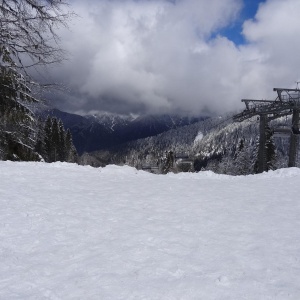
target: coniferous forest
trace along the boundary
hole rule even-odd
[[[171,129],[157,135],[121,144],[117,146],[88,153],[83,153],[80,158],[81,164],[88,164],[96,166],[104,166],[107,164],[116,164],[121,165],[126,164],[140,169],[144,169],[150,172],[163,174],[169,172],[195,172],[207,170],[222,174],[237,175],[245,175],[258,173],[258,157],[259,123],[256,117],[240,123],[232,121],[232,115],[229,114],[222,117],[212,117],[193,123],[193,124]],[[268,170],[273,170],[278,168],[287,167],[289,146],[289,137],[273,137],[274,128],[284,124],[288,127],[290,126],[290,117],[285,117],[272,121],[267,129],[266,153],[267,166]]]

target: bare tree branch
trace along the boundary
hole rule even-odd
[[[51,64],[55,62],[61,62],[64,57],[64,51],[59,46],[60,39],[56,32],[57,28],[62,26],[67,28],[67,21],[74,14],[67,11],[68,5],[64,1],[56,0],[0,0],[0,47],[5,47],[11,56],[15,66],[21,69],[27,74],[27,69],[34,66]],[[0,51],[0,63],[2,53]]]

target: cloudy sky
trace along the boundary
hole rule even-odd
[[[296,81],[300,80],[300,20],[299,16],[300,0],[107,0],[71,0],[71,7],[78,15],[70,24],[69,30],[61,30],[62,47],[69,52],[69,60],[51,70],[52,78],[69,86],[69,94],[52,94],[52,104],[63,110],[83,114],[105,111],[126,114],[170,112],[198,114],[202,112],[221,113],[240,110],[244,108],[240,100],[244,98],[261,99],[275,99],[274,87],[296,87]]]

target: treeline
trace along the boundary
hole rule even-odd
[[[37,140],[35,148],[36,152],[41,156],[44,161],[49,162],[61,161],[70,162],[77,162],[78,158],[77,152],[74,146],[71,133],[69,129],[65,130],[62,121],[54,117],[49,116],[45,122],[39,121],[40,123]]]
[[[234,123],[229,116],[213,118],[174,130],[169,131],[154,137],[139,140],[125,144],[117,149],[110,149],[110,151],[100,151],[84,155],[84,164],[90,164],[94,166],[103,166],[106,164],[130,165],[138,169],[143,169],[155,173],[163,174],[169,172],[195,172],[209,170],[219,174],[238,175],[243,175],[254,174],[258,172],[258,155],[259,133],[259,124],[255,118],[239,123]],[[289,138],[274,138],[272,133],[274,128],[280,124],[284,124],[288,125],[290,122],[289,117],[272,121],[266,131],[266,158],[268,170],[273,170],[287,166],[289,143]],[[179,153],[184,153],[189,159],[177,159]]]
[[[23,161],[43,161],[51,163],[57,161],[76,163],[78,162],[78,155],[72,139],[72,135],[69,129],[65,130],[62,121],[54,117],[49,117],[44,121],[40,120],[33,122],[31,119],[30,128],[20,121],[12,122],[10,118],[8,123],[4,123],[5,118],[2,118],[2,130],[0,130],[0,160]],[[14,130],[9,130],[10,127]]]

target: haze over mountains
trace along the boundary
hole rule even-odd
[[[82,116],[61,111],[57,109],[48,109],[41,112],[42,117],[45,118],[49,115],[61,119],[65,127],[71,130],[73,141],[79,155],[83,154],[85,152],[91,152],[99,150],[105,150],[132,141],[157,135],[166,131],[195,123],[208,118],[202,116],[198,117],[173,115],[149,115],[134,117],[136,116],[122,116],[115,114],[105,114]]]

